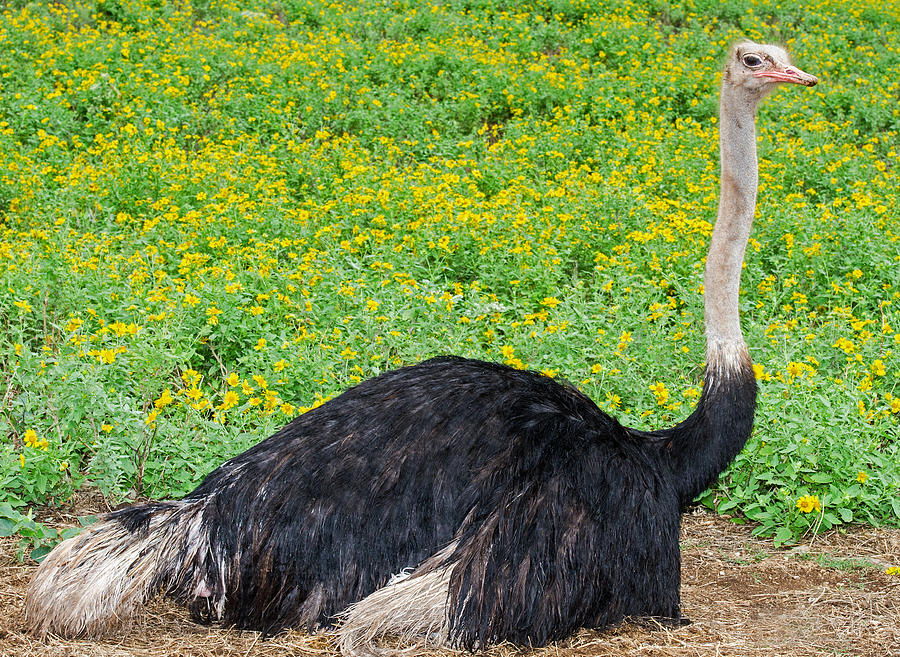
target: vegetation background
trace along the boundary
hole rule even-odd
[[[702,269],[718,196],[717,73],[731,42],[743,38],[784,44],[800,67],[821,77],[818,88],[782,90],[766,103],[759,118],[760,184],[758,216],[744,268],[741,310],[761,389],[757,428],[742,455],[700,503],[749,522],[778,544],[849,522],[900,525],[900,169],[900,4],[863,2],[554,0],[514,1],[122,0],[44,3],[4,2],[0,39],[0,534],[18,533],[37,559],[58,536],[29,515],[34,506],[64,503],[79,486],[94,486],[115,500],[184,495],[212,469],[311,407],[382,371],[445,352],[500,361],[570,380],[624,423],[650,429],[670,425],[687,415],[700,393],[703,359]]]

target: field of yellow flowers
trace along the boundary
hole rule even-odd
[[[757,428],[745,452],[701,503],[758,523],[757,532],[780,543],[848,522],[900,525],[900,4],[862,2],[640,2],[629,0],[447,1],[375,0],[77,0],[57,3],[6,2],[0,28],[0,533],[17,532],[38,544],[56,538],[26,516],[30,506],[60,502],[86,482],[115,498],[181,496],[224,459],[245,449],[303,411],[383,370],[446,352],[499,361],[568,379],[627,424],[652,429],[686,417],[700,393],[703,359],[702,268],[718,194],[716,91],[727,45],[740,37],[784,43],[800,66],[822,79],[814,90],[776,93],[759,115],[761,201],[743,276],[743,322],[761,386]]]

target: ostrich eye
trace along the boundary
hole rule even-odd
[[[744,65],[750,68],[755,68],[761,66],[763,63],[762,59],[757,55],[753,54],[748,54],[743,56],[742,60]]]

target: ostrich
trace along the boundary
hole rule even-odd
[[[441,357],[378,375],[299,417],[272,436],[220,466],[183,500],[142,503],[108,514],[93,526],[57,546],[39,567],[27,593],[26,614],[33,633],[70,636],[103,634],[159,591],[189,606],[193,619],[274,633],[284,628],[334,632],[344,654],[367,654],[384,635],[472,649],[503,641],[536,646],[568,636],[583,627],[600,628],[633,616],[680,620],[679,512],[715,479],[743,447],[751,432],[756,400],[756,382],[738,316],[739,278],[755,208],[757,181],[755,113],[758,102],[780,82],[814,86],[818,79],[793,67],[780,47],[743,42],[733,46],[723,76],[720,107],[721,197],[705,270],[706,369],[703,392],[693,413],[673,428],[648,432],[622,426],[577,389],[532,372],[456,357]]]

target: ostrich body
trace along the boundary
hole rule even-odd
[[[633,615],[679,619],[680,560],[678,539],[681,509],[712,482],[742,448],[752,429],[757,386],[738,318],[739,279],[756,201],[757,169],[754,122],[757,102],[780,81],[813,86],[817,79],[791,66],[786,53],[778,47],[744,43],[733,47],[723,78],[721,97],[721,198],[705,273],[706,369],[702,395],[692,415],[671,429],[649,432],[623,427],[578,390],[534,373],[480,361],[443,357],[382,374],[299,417],[277,433],[219,467],[183,500],[139,504],[116,512],[56,547],[41,565],[29,589],[25,613],[36,634],[97,635],[109,630],[149,596],[160,591],[188,605],[195,619],[272,632],[289,627],[334,630],[345,654],[365,653],[379,635],[394,634],[473,649],[501,641],[537,645],[569,635],[582,627],[603,627]]]

